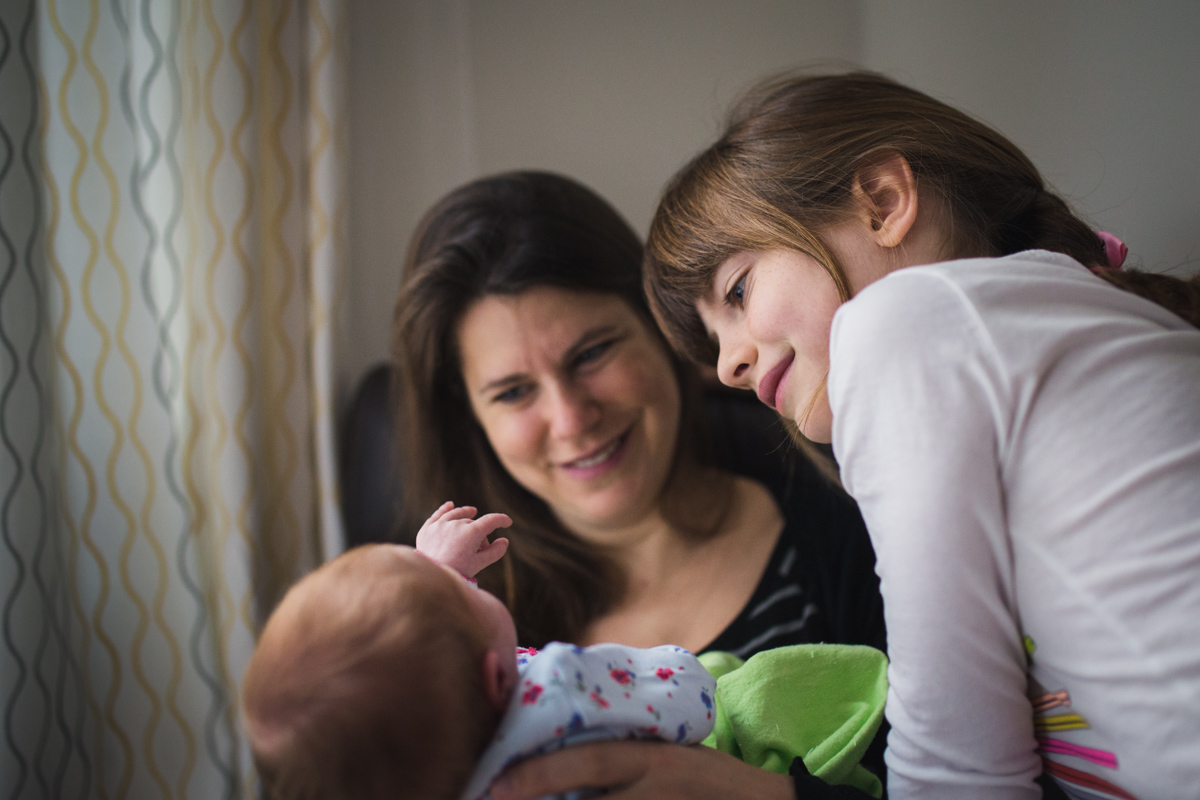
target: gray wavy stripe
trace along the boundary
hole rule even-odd
[[[51,406],[47,380],[38,373],[49,365],[42,351],[45,302],[42,206],[38,152],[41,114],[36,74],[37,34],[34,3],[30,1],[21,33],[21,59],[29,91],[29,120],[22,147],[22,160],[31,192],[32,220],[24,252],[24,262],[33,299],[34,326],[26,361],[38,411],[35,437],[30,456],[30,475],[38,501],[37,547],[33,559],[33,575],[46,622],[35,656],[36,673],[44,697],[51,698],[52,713],[45,714],[45,724],[35,752],[39,785],[45,787],[47,774],[50,779],[47,798],[69,797],[64,785],[69,776],[78,775],[78,797],[87,797],[91,781],[92,764],[85,744],[86,708],[86,682],[71,645],[71,616],[67,570],[55,514],[53,473],[43,475],[49,440]],[[51,738],[51,720],[59,735],[58,758],[54,763],[46,764]]]
[[[44,253],[38,148],[40,113],[36,70],[37,36],[35,3],[8,4],[0,20],[0,78],[4,80],[7,112],[0,120],[0,211],[9,211],[0,220],[0,302],[10,313],[0,315],[0,351],[4,365],[0,402],[0,449],[13,467],[5,473],[0,491],[0,553],[13,577],[4,590],[2,618],[3,647],[16,675],[4,684],[4,757],[8,767],[0,777],[0,788],[10,797],[64,798],[67,776],[78,778],[81,796],[86,796],[92,768],[84,744],[85,688],[70,646],[68,590],[55,523],[53,478],[47,465],[51,409],[44,370],[48,368],[44,332]],[[19,442],[18,431],[32,433],[32,442]],[[19,164],[13,150],[18,139],[21,143]],[[28,217],[18,225],[17,211]],[[15,50],[13,29],[20,29]],[[20,309],[14,326],[12,309]],[[15,96],[22,84],[26,95]],[[28,342],[18,342],[23,330]]]
[[[3,489],[3,499],[0,503],[0,536],[15,574],[5,594],[0,630],[4,645],[15,668],[15,676],[6,688],[4,738],[17,774],[10,779],[13,796],[19,796],[31,770],[18,738],[23,726],[19,724],[17,709],[27,677],[28,669],[15,637],[16,607],[25,582],[26,567],[15,538],[16,531],[12,521],[15,503],[25,477],[24,460],[8,428],[10,405],[21,371],[21,363],[7,328],[5,315],[0,314],[0,348],[3,352],[6,376],[0,391],[0,441],[7,459],[12,461],[12,470]],[[17,269],[16,251],[11,238],[0,219],[0,255],[3,259],[0,280],[0,300],[6,299]],[[0,193],[9,181],[9,172],[13,163],[12,140],[2,117],[0,117]],[[0,17],[0,75],[5,72],[11,50],[11,38],[5,21]]]

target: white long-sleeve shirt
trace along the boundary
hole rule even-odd
[[[872,284],[838,310],[833,323],[828,391],[834,416],[833,442],[846,488],[859,502],[877,554],[889,641],[889,795],[894,798],[1037,798],[1034,778],[1046,768],[1075,797],[1200,798],[1200,331],[1160,307],[1106,283],[1065,255],[1032,251],[998,259],[976,259],[901,269]]]

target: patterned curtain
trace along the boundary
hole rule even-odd
[[[238,716],[239,682],[262,616],[294,579],[342,547],[334,468],[332,326],[344,249],[342,0],[3,0],[0,9],[0,716],[0,798],[254,798],[257,790]]]

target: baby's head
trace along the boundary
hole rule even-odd
[[[515,657],[516,635],[510,615],[496,598],[471,586],[456,573],[401,545],[370,545],[347,552],[302,579],[287,594],[268,621],[243,680],[243,700],[252,751],[262,779],[276,798],[457,798],[495,730],[517,676]]]

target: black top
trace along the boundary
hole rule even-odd
[[[874,571],[874,553],[855,502],[813,470],[808,474],[797,475],[782,493],[772,491],[784,518],[784,526],[767,565],[750,600],[735,619],[703,650],[728,651],[744,659],[759,651],[792,644],[825,643],[865,644],[886,651],[886,637],[878,578]]]
[[[756,589],[743,610],[704,650],[722,650],[746,658],[762,650],[799,643],[838,643],[870,645],[886,652],[886,631],[874,553],[857,505],[846,493],[823,476],[816,466],[790,443],[778,417],[744,393],[712,393],[706,408],[711,428],[723,434],[714,437],[715,455],[722,468],[759,481],[770,490],[784,518],[784,527]],[[871,795],[849,786],[831,786],[808,773],[801,759],[796,758],[790,771],[800,800],[857,800]],[[884,720],[861,763],[881,778],[886,799],[886,768],[883,761],[888,725]]]

